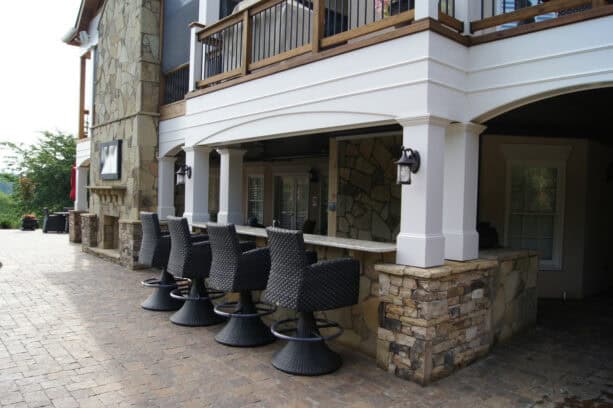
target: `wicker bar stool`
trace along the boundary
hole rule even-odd
[[[323,319],[315,318],[314,312],[339,308],[356,304],[358,300],[359,286],[359,261],[349,258],[321,261],[310,265],[304,246],[302,231],[292,231],[275,228],[267,228],[271,259],[271,269],[264,299],[274,304],[298,312],[298,318],[278,321],[272,325],[271,330],[275,336],[288,341],[284,348],[278,351],[272,358],[272,365],[283,372],[300,375],[320,375],[332,372],[339,368],[342,362],[340,355],[329,349],[325,342],[341,335],[343,330],[338,323]],[[322,336],[319,329],[332,328],[334,333]]]
[[[257,249],[247,248],[239,242],[234,224],[222,225],[209,223],[206,228],[209,235],[212,254],[212,262],[209,282],[211,287],[227,292],[239,292],[239,302],[226,302],[215,306],[215,312],[221,316],[228,317],[229,320],[221,331],[215,337],[217,342],[229,346],[250,347],[268,344],[276,340],[269,328],[262,322],[261,317],[273,313],[277,308],[261,302],[254,303],[251,291],[266,289],[270,267],[270,256],[268,248],[261,248]]]
[[[169,311],[178,310],[183,304],[181,301],[171,298],[170,293],[173,289],[177,288],[177,281],[174,276],[167,272],[166,267],[168,260],[170,249],[170,237],[167,233],[162,235],[157,214],[150,212],[141,212],[140,216],[142,227],[142,238],[138,261],[141,264],[151,268],[159,268],[161,271],[159,278],[152,278],[141,281],[141,284],[146,287],[155,288],[154,292],[140,305],[145,309],[155,311]]]
[[[186,219],[177,217],[168,217],[168,223],[171,239],[171,247],[167,270],[174,275],[189,279],[189,286],[176,288],[171,291],[171,297],[184,302],[183,306],[170,317],[171,322],[179,325],[190,326],[207,326],[220,323],[225,320],[214,312],[211,300],[223,296],[223,292],[209,291],[206,287],[205,280],[209,275],[211,260],[210,246],[208,241],[192,242],[189,227]]]

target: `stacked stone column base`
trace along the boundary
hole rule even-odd
[[[81,243],[82,241],[81,214],[86,212],[85,211],[75,210],[69,210],[69,242],[76,243]]]
[[[464,262],[446,262],[444,266],[425,269],[392,264],[378,265],[380,298],[377,349],[377,365],[401,378],[414,381],[424,385],[443,377],[487,354],[495,342],[506,340],[513,334],[535,324],[536,320],[536,277],[538,262],[536,254],[529,252],[485,254],[483,259]]]

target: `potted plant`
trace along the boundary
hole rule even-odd
[[[35,214],[26,214],[22,216],[21,225],[21,229],[25,231],[26,230],[34,230],[39,227],[38,226],[38,222],[37,218]]]

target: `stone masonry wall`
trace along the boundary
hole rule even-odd
[[[97,240],[98,220],[96,214],[87,213],[83,213],[81,216],[81,242],[84,247],[93,247],[97,246],[98,241]]]
[[[536,320],[536,269],[530,266],[535,264],[535,254],[523,252],[505,256],[500,259],[494,254],[489,254],[486,259],[464,262],[446,262],[443,267],[425,269],[396,265],[378,265],[381,306],[377,348],[377,365],[400,377],[425,384],[445,376],[486,354],[496,341],[507,339],[513,334],[534,324]]]
[[[400,186],[396,184],[396,166],[394,162],[399,156],[401,141],[401,136],[391,136],[343,141],[338,142],[338,170],[339,177],[337,215],[337,236],[359,239],[389,242],[394,242],[399,231],[400,217]]]
[[[81,220],[81,215],[85,211],[73,210],[69,210],[69,242],[76,243],[81,243],[82,239]]]
[[[120,263],[131,268],[139,268],[138,257],[142,240],[142,226],[140,221],[119,219],[119,239]]]
[[[99,26],[100,39],[95,60],[95,91],[94,122],[92,127],[91,186],[114,186],[126,189],[110,199],[91,189],[89,211],[101,218],[106,215],[128,220],[138,220],[140,211],[154,211],[157,206],[157,161],[156,157],[159,114],[160,49],[160,19],[161,13],[159,0],[107,0],[104,6]],[[121,179],[112,181],[100,179],[100,143],[122,139]],[[121,236],[119,246],[125,248],[132,245],[128,242],[122,244]],[[98,243],[102,237],[102,232],[98,230]],[[129,256],[121,259],[127,260]]]

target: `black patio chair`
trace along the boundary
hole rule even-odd
[[[299,318],[276,321],[270,329],[276,337],[289,342],[272,357],[272,365],[283,372],[300,375],[320,375],[332,372],[341,366],[341,356],[329,349],[325,342],[341,335],[343,330],[338,323],[323,319],[315,318],[314,312],[346,307],[357,303],[359,290],[359,261],[348,258],[321,261],[310,265],[304,247],[303,232],[276,228],[267,228],[269,246],[271,257],[271,268],[265,296],[265,300],[275,305],[296,311]],[[332,333],[324,335],[319,331],[326,328],[332,329]]]
[[[170,321],[176,324],[187,326],[207,326],[222,323],[225,319],[214,312],[211,300],[224,296],[223,292],[209,291],[206,286],[205,280],[209,275],[211,263],[211,253],[209,241],[191,242],[189,226],[186,219],[168,216],[168,226],[171,238],[171,248],[167,268],[168,272],[176,276],[189,279],[189,286],[179,287],[171,291],[171,297],[184,302],[183,306],[171,316]]]
[[[67,217],[63,214],[53,213],[49,213],[48,208],[44,208],[43,213],[44,213],[43,228],[43,233],[52,232],[67,232]]]
[[[143,286],[148,287],[155,288],[154,292],[141,304],[144,309],[154,311],[174,311],[179,309],[183,304],[183,302],[170,296],[170,292],[175,289],[180,285],[185,286],[189,281],[185,278],[176,278],[168,272],[166,267],[168,262],[171,242],[169,233],[163,234],[161,231],[158,214],[150,212],[140,212],[140,216],[142,227],[142,238],[138,261],[141,264],[151,268],[161,269],[160,277],[147,279],[141,282]],[[208,235],[192,234],[190,238],[192,242],[198,242],[208,240]]]
[[[251,291],[264,290],[267,284],[270,267],[270,256],[268,248],[253,249],[253,245],[247,246],[239,242],[234,224],[222,225],[210,223],[206,227],[209,235],[212,254],[212,260],[209,283],[212,288],[226,292],[239,292],[239,302],[226,302],[215,306],[215,312],[221,316],[229,318],[225,326],[215,337],[217,342],[230,346],[247,347],[264,345],[273,342],[275,338],[268,327],[262,322],[261,317],[272,313],[276,310],[273,306],[260,302],[254,303]]]

